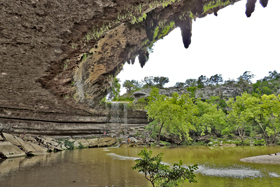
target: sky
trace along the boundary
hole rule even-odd
[[[176,82],[183,82],[187,79],[193,78],[196,79],[201,75],[206,75],[209,79],[212,75],[221,74],[224,80],[232,79],[236,79],[246,71],[251,71],[255,76],[253,82],[268,75],[268,72],[275,70],[280,72],[280,62],[279,58],[280,52],[280,31],[278,10],[280,6],[280,0],[270,0],[267,7],[263,8],[257,0],[255,11],[248,19],[245,14],[246,8],[245,8],[247,0],[242,0],[219,11],[217,17],[213,14],[203,18],[193,21],[192,30],[192,42],[189,48],[185,49],[182,41],[181,32],[179,28],[174,29],[169,35],[158,41],[154,44],[153,51],[149,56],[149,60],[142,69],[137,58],[134,65],[125,64],[123,69],[117,77],[121,80],[121,84],[126,80],[136,80],[140,81],[147,76],[162,76],[169,77],[170,82],[164,86],[169,87],[174,86]],[[125,93],[125,89],[121,88],[121,94]]]

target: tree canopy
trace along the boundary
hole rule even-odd
[[[150,119],[154,121],[148,125],[154,127],[153,129],[157,130],[158,137],[157,142],[159,144],[160,137],[162,130],[168,131],[170,134],[179,135],[180,139],[184,138],[188,139],[189,135],[188,133],[190,129],[194,129],[194,126],[190,123],[193,119],[194,115],[193,115],[196,111],[192,98],[190,98],[188,94],[181,95],[180,97],[178,93],[173,93],[172,97],[168,97],[164,95],[160,95],[158,88],[153,88],[150,93],[151,98],[147,107],[146,107],[149,120]]]

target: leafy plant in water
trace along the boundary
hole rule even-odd
[[[167,165],[162,164],[162,157],[163,153],[161,153],[153,157],[152,156],[152,151],[148,151],[144,148],[138,155],[142,157],[139,159],[135,160],[136,164],[131,168],[136,170],[137,168],[138,172],[144,173],[146,179],[151,183],[153,187],[158,186],[165,186],[163,187],[172,186],[177,186],[181,183],[183,183],[187,178],[191,184],[192,181],[193,182],[198,182],[193,178],[195,178],[194,171],[198,169],[197,165],[185,167],[182,167],[182,162],[180,159],[179,163],[175,163],[171,168]]]
[[[68,149],[74,149],[74,142],[68,141],[70,140],[66,140],[65,139],[64,144]]]
[[[83,144],[79,142],[79,147],[77,148],[82,149],[86,148],[82,145]]]

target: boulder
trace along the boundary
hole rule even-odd
[[[129,142],[133,143],[137,143],[138,141],[136,138],[132,137],[128,139],[131,141]]]
[[[11,143],[11,142],[6,141],[4,142],[0,142],[0,157],[5,158],[12,158],[26,156],[25,153],[16,146]]]
[[[97,147],[98,145],[98,139],[96,138],[92,139],[89,139],[87,140],[89,144],[88,147],[92,148],[93,147]]]
[[[80,147],[80,145],[78,141],[74,141],[74,145],[73,143],[75,149],[76,149]]]
[[[203,141],[207,143],[209,142],[210,135],[203,135],[205,136],[201,136],[196,139],[198,141]]]
[[[47,149],[36,144],[29,142],[24,141],[24,140],[19,137],[4,133],[3,134],[8,142],[10,142],[14,145],[21,149],[27,154],[30,155],[39,155],[46,154],[47,150]],[[35,139],[30,137],[31,138],[26,138],[32,141],[36,141]]]
[[[36,142],[36,139],[33,137],[29,135],[25,135],[25,137],[24,135],[22,139],[25,141]]]
[[[85,147],[89,147],[89,142],[85,139],[81,139],[77,140],[79,144],[80,144],[84,147],[87,148]]]
[[[60,143],[58,146],[54,147],[54,152],[65,150],[67,149],[64,143]]]
[[[39,144],[43,145],[43,146],[48,148],[52,147],[56,147],[60,144],[57,142],[55,142],[57,141],[53,139],[48,137],[41,137],[39,136],[35,138]]]
[[[33,156],[38,155],[42,155],[47,153],[47,148],[42,147],[36,144],[27,142],[24,142],[24,144],[22,144],[22,150],[25,151],[26,154],[29,155]]]
[[[104,147],[111,146],[117,143],[117,139],[116,138],[106,137],[107,138],[102,138],[98,139],[98,147]]]
[[[62,143],[57,146],[60,147],[62,150],[66,150],[67,149],[64,143]]]
[[[11,134],[3,133],[4,138],[5,136],[6,141],[10,142],[14,145],[20,147],[21,145],[19,141],[12,135]]]

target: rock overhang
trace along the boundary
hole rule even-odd
[[[99,100],[105,96],[112,80],[120,71],[125,61],[134,63],[135,57],[139,55],[140,63],[143,67],[149,56],[148,48],[152,46],[154,42],[170,33],[175,27],[181,27],[184,46],[188,47],[191,42],[191,24],[193,19],[213,13],[217,14],[218,10],[236,2],[235,0],[208,0],[204,1],[190,0],[186,1],[170,0],[166,1],[132,0],[128,2],[121,0],[112,1],[108,0],[88,2],[90,1],[79,2],[63,0],[57,1],[35,1],[18,3],[5,0],[1,3],[1,20],[0,31],[1,35],[0,50],[1,59],[0,82],[1,93],[0,98],[0,120],[4,121],[11,120],[47,121],[70,122],[74,120],[68,117],[73,116],[78,121],[86,121],[91,116],[102,116],[106,118],[106,113],[100,114],[100,110],[95,108],[99,105]],[[248,0],[246,13],[248,17],[254,10],[255,0]],[[259,1],[263,6],[267,6],[267,0]]]

